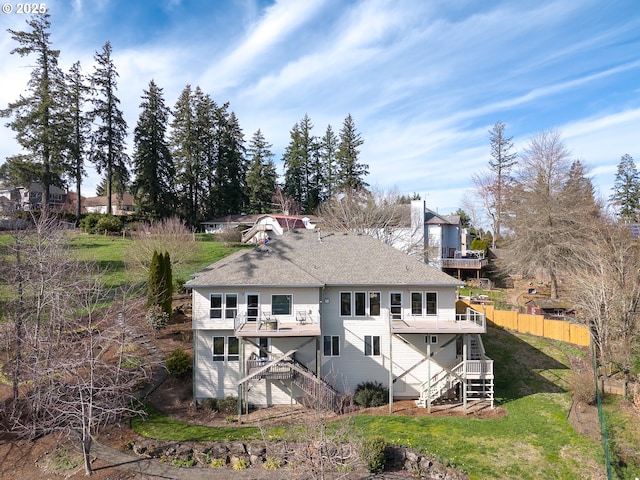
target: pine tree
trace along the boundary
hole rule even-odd
[[[510,151],[513,147],[512,137],[504,137],[505,123],[498,121],[489,132],[490,136],[491,156],[494,159],[489,161],[489,167],[492,174],[492,187],[493,207],[490,213],[493,219],[493,248],[495,248],[495,241],[500,239],[503,213],[505,209],[505,199],[509,187],[511,183],[511,170],[516,164],[517,153]]]
[[[219,216],[223,216],[241,211],[246,202],[245,196],[246,174],[244,137],[237,118],[234,112],[227,112],[228,104],[225,104],[219,112],[217,157],[217,165],[215,177],[215,190],[217,197],[215,213]]]
[[[141,112],[134,133],[134,168],[135,178],[133,187],[140,212],[155,218],[165,218],[173,214],[175,205],[175,195],[173,189],[173,183],[175,176],[175,170],[171,154],[165,137],[169,114],[169,108],[165,106],[162,91],[152,79],[149,84],[149,89],[143,92],[141,107]]]
[[[330,125],[328,125],[324,135],[320,141],[320,157],[323,168],[323,189],[320,201],[324,201],[332,197],[338,188],[338,183],[337,178],[338,174],[337,169],[337,163],[338,139]]]
[[[368,185],[363,178],[368,175],[368,165],[359,162],[359,148],[364,142],[357,130],[352,116],[348,114],[344,121],[339,134],[340,141],[337,154],[338,176],[338,185],[340,190],[364,190]]]
[[[187,85],[181,93],[173,109],[173,119],[171,123],[170,144],[176,170],[176,190],[178,206],[178,210],[189,226],[194,227],[203,220],[199,215],[199,208],[202,203],[203,192],[201,186],[202,170],[200,150],[196,134],[196,125],[194,100],[190,85]]]
[[[64,75],[58,65],[59,51],[52,49],[49,32],[50,28],[49,14],[38,14],[26,22],[32,31],[20,31],[8,30],[12,37],[18,44],[10,53],[22,56],[35,57],[35,62],[27,88],[28,94],[9,104],[7,109],[0,111],[0,116],[12,118],[7,125],[16,132],[16,139],[25,153],[8,158],[3,168],[3,176],[8,177],[14,182],[28,185],[35,180],[43,186],[41,206],[44,210],[48,209],[50,185],[63,186],[63,175],[70,171],[65,159],[66,141],[69,135],[69,125],[66,121],[64,99],[65,90]]]
[[[579,216],[583,217],[587,221],[598,216],[600,212],[600,208],[596,201],[595,194],[595,190],[591,179],[586,176],[586,168],[580,160],[575,160],[570,167],[564,189],[562,200],[564,201],[567,211],[572,212],[575,217]]]
[[[118,106],[120,102],[116,95],[118,75],[111,56],[112,51],[110,42],[106,42],[101,53],[95,53],[94,59],[98,62],[91,78],[92,87],[98,95],[92,99],[93,107],[91,118],[98,123],[92,135],[92,159],[99,174],[105,171],[105,179],[107,202],[107,213],[112,214],[112,197],[114,185],[120,185],[122,189],[128,184],[129,174],[127,167],[130,161],[125,151],[125,145],[127,125]],[[124,194],[124,189],[117,191]]]
[[[314,195],[315,190],[313,160],[317,152],[317,139],[311,133],[313,126],[308,115],[305,115],[301,121],[293,126],[290,132],[291,138],[283,156],[283,160],[285,172],[284,177],[284,194],[292,197],[294,201],[302,206],[305,212],[310,213],[316,206]]]
[[[268,143],[259,128],[254,134],[250,141],[247,150],[249,157],[249,164],[247,176],[247,183],[248,211],[252,213],[267,213],[273,196],[275,192],[277,177],[276,169],[273,159],[274,155],[270,149],[272,145]]]
[[[197,147],[197,158],[202,174],[200,180],[203,191],[201,209],[203,217],[210,218],[215,217],[217,199],[215,178],[218,165],[218,135],[217,128],[220,109],[210,96],[203,93],[200,87],[196,87],[193,97],[193,102],[195,125],[195,143]]]
[[[81,196],[81,186],[83,177],[86,175],[85,162],[84,163],[90,132],[90,120],[88,116],[84,111],[84,105],[88,98],[90,89],[85,82],[85,77],[81,71],[80,62],[75,62],[67,75],[67,104],[69,119],[72,130],[69,140],[69,159],[72,170],[72,175],[75,180],[77,197],[76,214],[76,221],[79,222],[82,213]]]
[[[633,159],[629,154],[624,154],[621,158],[620,162],[617,167],[617,171],[613,188],[613,193],[609,199],[612,205],[618,207],[618,217],[625,222],[637,222],[640,208],[640,175]]]

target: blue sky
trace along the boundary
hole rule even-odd
[[[272,146],[279,165],[292,126],[308,113],[318,136],[331,124],[336,132],[349,112],[364,140],[360,159],[369,165],[368,183],[380,189],[422,194],[430,207],[446,214],[457,209],[470,186],[471,173],[486,169],[489,158],[488,131],[496,121],[503,121],[518,150],[540,129],[558,129],[573,157],[589,165],[600,196],[609,197],[619,159],[626,152],[640,163],[640,5],[636,0],[526,1],[375,0],[359,1],[326,0],[228,1],[146,0],[48,0],[54,47],[61,50],[60,64],[65,70],[79,59],[86,74],[93,70],[93,56],[108,39],[112,44],[114,61],[120,75],[118,95],[131,133],[136,124],[141,94],[152,78],[164,91],[166,103],[172,107],[185,84],[198,85],[218,103],[229,102],[239,119],[247,140],[259,127]],[[25,15],[0,14],[0,109],[23,93],[29,74],[29,60],[8,53],[16,46],[5,29],[25,29]],[[18,150],[12,131],[2,125],[0,129],[0,162]],[[91,193],[99,179],[93,173],[85,182],[84,192]]]

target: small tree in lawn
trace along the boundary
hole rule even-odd
[[[164,262],[163,255],[154,250],[149,267],[148,276],[148,284],[147,307],[149,308],[155,305],[162,305],[162,300],[163,268]]]

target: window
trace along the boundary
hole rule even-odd
[[[412,292],[411,295],[411,314],[414,315],[422,315],[422,300],[423,300],[421,292]]]
[[[355,316],[366,316],[366,292],[355,292],[354,297],[355,295]]]
[[[434,345],[437,344],[438,344],[438,336],[436,335],[426,335],[425,338],[425,343]]]
[[[364,338],[364,356],[380,356],[380,336],[374,336],[366,335]]]
[[[398,293],[390,293],[390,311],[392,319],[402,319],[402,293],[396,292]]]
[[[210,318],[215,319],[222,319],[222,294],[211,294],[210,299]]]
[[[235,337],[213,336],[213,361],[239,361],[239,339]],[[226,346],[226,352],[224,351]]]
[[[351,316],[351,292],[340,292],[340,316]]]
[[[333,356],[339,356],[340,352],[340,336],[330,336],[328,335],[323,337],[324,342],[324,346],[323,350],[324,356],[328,357]]]
[[[227,361],[239,361],[239,342],[238,338],[234,337],[228,337],[228,356]]]
[[[369,292],[369,304],[370,316],[380,316],[380,296],[381,296],[380,292]]]
[[[437,315],[437,293],[435,292],[427,292],[426,295],[426,314],[429,315]]]
[[[279,294],[277,295],[272,295],[272,299],[271,312],[274,315],[291,315],[292,309],[292,295],[283,295]]]
[[[225,337],[221,336],[222,337],[213,337],[213,361],[224,361],[224,357]]]
[[[257,343],[260,348],[260,349],[258,353],[258,357],[262,360],[267,360],[269,356],[269,353],[271,350],[269,338],[265,337],[261,337],[257,338]]]
[[[233,319],[237,316],[238,299],[238,295],[234,293],[235,294],[225,294],[225,319]]]

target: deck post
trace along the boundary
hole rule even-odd
[[[428,360],[427,367],[428,384],[427,393],[428,391],[427,400],[427,411],[430,415],[431,411],[431,356],[431,343],[427,343],[427,356]]]
[[[244,354],[245,350],[244,338],[241,337],[239,341],[239,355],[240,361],[239,370],[240,378],[244,378],[245,374],[245,367],[246,367]],[[238,415],[238,422],[240,425],[241,421],[242,409],[242,404],[244,385],[243,383],[239,383],[238,386],[237,411]]]
[[[463,399],[463,410],[465,414],[467,411],[467,366],[468,344],[468,335],[464,333],[463,337],[464,341],[463,342],[463,373],[462,377],[463,377],[462,391]]]
[[[389,414],[393,413],[394,384],[393,379],[393,358],[392,351],[393,335],[390,327],[389,340],[390,338],[389,347],[389,380],[388,378],[389,386],[388,390],[389,394],[389,402],[388,400],[389,408]]]

